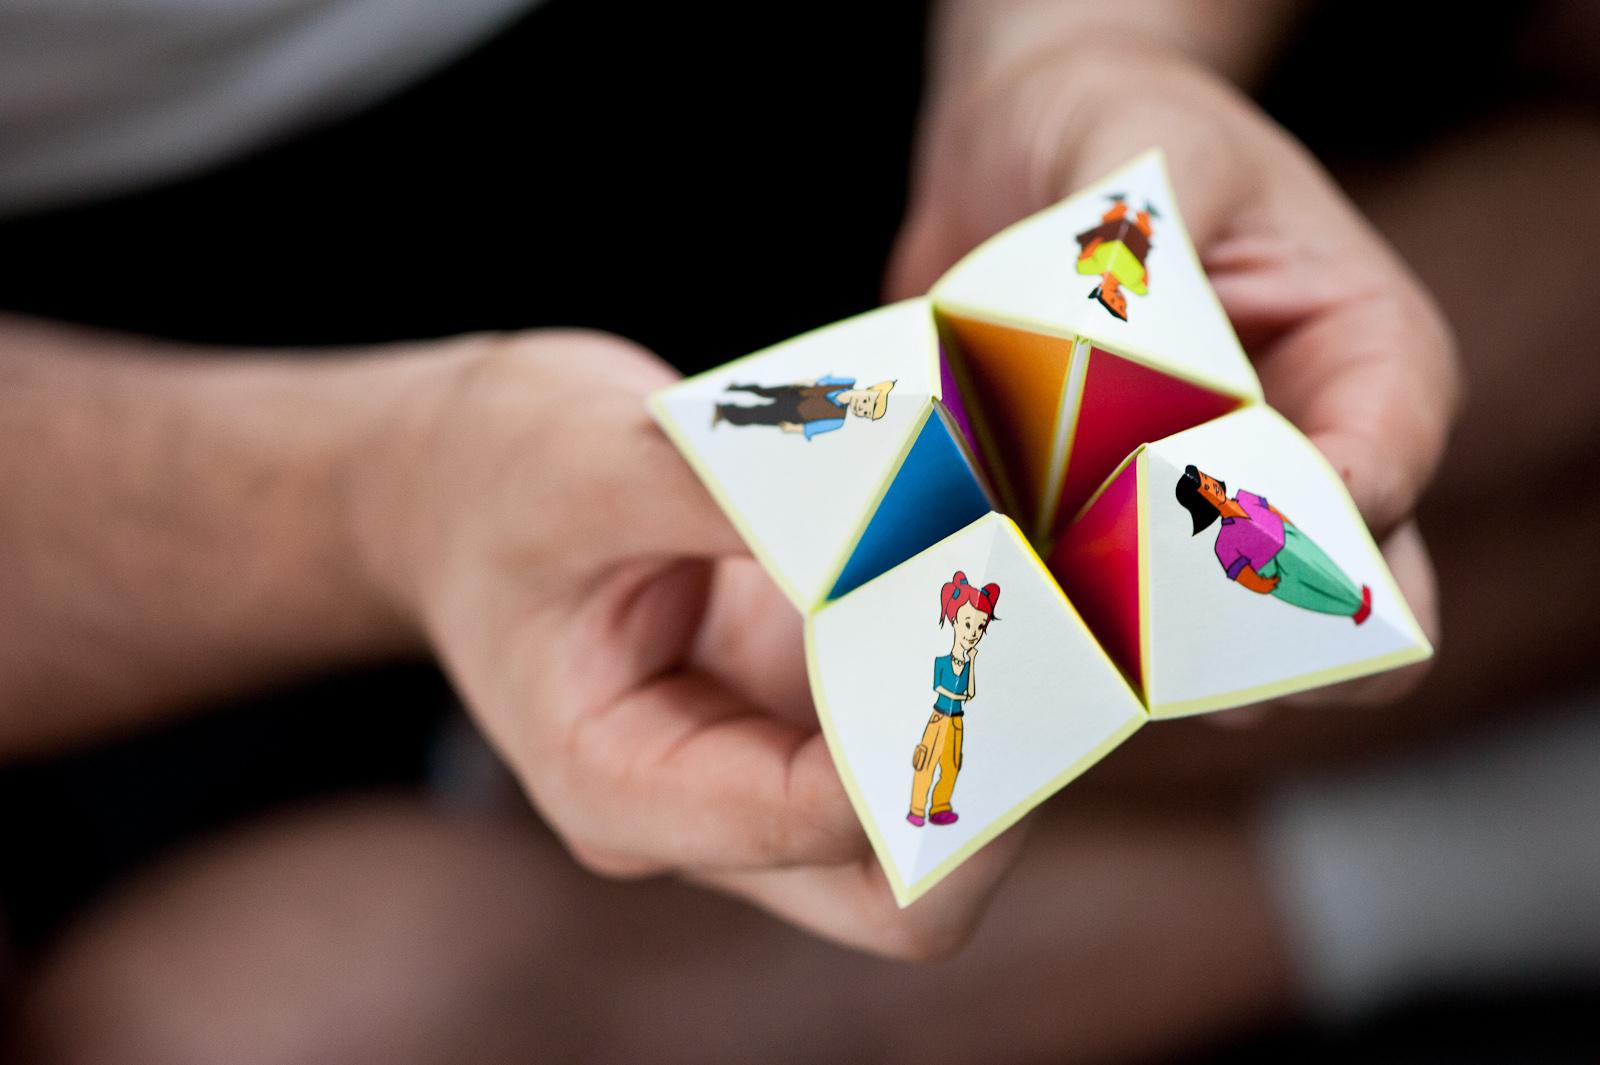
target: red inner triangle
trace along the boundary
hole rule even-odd
[[[1140,607],[1136,460],[1128,462],[1079,520],[1069,528],[1049,557],[1047,565],[1084,620],[1136,691],[1142,690],[1140,651]]]
[[[1056,512],[1053,532],[1058,536],[1114,468],[1135,448],[1192,427],[1238,408],[1239,399],[1176,378],[1095,347],[1090,355],[1060,503]]]

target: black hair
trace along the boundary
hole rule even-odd
[[[1177,501],[1189,511],[1193,521],[1193,535],[1197,535],[1219,518],[1219,511],[1212,502],[1200,494],[1201,481],[1199,469],[1191,464],[1186,466],[1184,473],[1177,482],[1175,492]],[[1227,491],[1225,482],[1219,479],[1218,483],[1225,496]]]

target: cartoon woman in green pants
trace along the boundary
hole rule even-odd
[[[1188,465],[1176,485],[1176,498],[1192,515],[1194,536],[1221,518],[1215,546],[1216,556],[1228,578],[1258,594],[1269,595],[1306,610],[1351,617],[1358,626],[1371,615],[1371,594],[1368,585],[1357,585],[1307,536],[1264,497],[1242,490],[1230,499],[1225,483]]]
[[[975,665],[977,647],[992,619],[1000,591],[999,584],[991,583],[979,588],[970,585],[964,573],[958,570],[940,591],[939,627],[950,621],[954,632],[951,653],[935,659],[933,685],[936,698],[921,741],[913,753],[914,778],[908,823],[920,828],[927,820],[938,826],[957,822],[959,816],[951,807],[951,797],[962,762],[962,743],[965,706],[976,697]],[[930,784],[932,788],[932,806],[928,806]]]

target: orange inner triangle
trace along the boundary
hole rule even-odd
[[[1011,515],[1029,529],[1041,506],[1061,396],[1073,349],[1072,341],[949,314],[941,318],[973,394],[963,397],[992,468],[1005,472],[998,479],[1011,493],[1010,505],[1021,513]]]

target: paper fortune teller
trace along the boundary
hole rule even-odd
[[[1403,665],[1432,653],[1340,479],[1305,436],[1263,402],[1260,385],[1187,239],[1159,150],[1152,150],[1092,187],[996,235],[959,262],[927,295],[838,322],[679,383],[651,397],[655,415],[795,607],[805,614],[809,674],[818,715],[843,782],[902,906],[1150,720],[1224,709]]]

